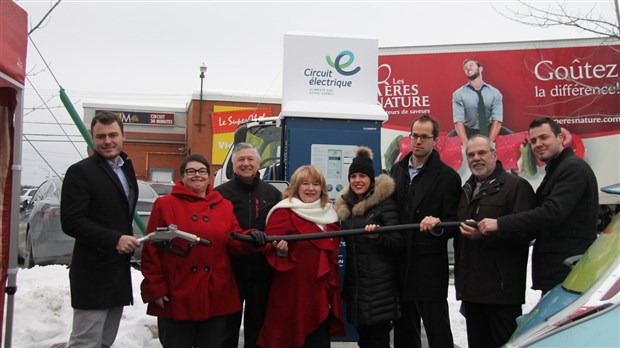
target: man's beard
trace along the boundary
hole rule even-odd
[[[491,173],[491,169],[485,164],[484,168],[478,169],[473,169],[473,164],[471,169],[470,167],[470,170],[475,177],[486,177]]]
[[[480,76],[480,72],[479,71],[474,74],[469,76],[468,75],[468,79],[471,81],[472,81],[479,77]]]

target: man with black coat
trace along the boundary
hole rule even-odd
[[[406,251],[399,261],[401,286],[401,319],[395,322],[394,343],[396,348],[421,347],[421,327],[420,320],[423,320],[430,347],[453,347],[453,338],[450,326],[447,298],[449,272],[448,263],[447,240],[456,234],[456,229],[452,230],[447,229],[431,233],[412,230],[404,232]],[[438,122],[428,115],[423,115],[412,122],[411,141],[411,152],[392,168],[391,174],[396,184],[394,196],[399,208],[400,220],[402,224],[418,223],[426,216],[438,216],[443,221],[456,221],[461,185],[460,176],[451,168],[442,162],[438,153],[433,148],[436,143],[439,132]]]
[[[522,314],[521,306],[525,301],[525,294],[529,243],[534,237],[534,229],[529,229],[507,233],[483,235],[477,228],[462,224],[455,240],[456,261],[455,266],[455,283],[457,300],[463,301],[461,311],[466,318],[468,346],[472,348],[498,348],[507,342],[517,327],[516,318]],[[486,217],[495,218],[532,209],[535,205],[535,197],[533,189],[525,179],[505,171],[497,158],[494,145],[488,137],[481,135],[473,135],[466,143],[465,154],[472,174],[463,186],[458,213],[459,221],[471,220],[478,221]],[[431,229],[440,222],[438,218],[427,217],[421,223],[424,229]]]
[[[532,256],[532,265],[533,289],[541,290],[544,294],[563,281],[571,270],[564,262],[569,257],[583,254],[596,238],[598,215],[598,190],[596,178],[590,166],[583,160],[575,155],[572,148],[564,148],[565,136],[558,123],[546,116],[532,121],[529,126],[528,135],[532,150],[537,159],[546,163],[546,174],[536,192],[536,208],[531,210],[494,219],[487,218],[480,221],[479,228],[483,234],[498,233],[511,233],[536,228],[537,233]]]
[[[237,143],[233,151],[232,159],[234,174],[231,180],[215,188],[225,199],[233,203],[234,211],[242,230],[256,229],[264,232],[266,216],[273,206],[281,200],[281,192],[273,186],[261,180],[258,173],[260,157],[258,151],[255,146],[249,143]],[[256,347],[256,341],[263,324],[267,306],[272,275],[272,268],[266,261],[261,252],[246,256],[231,256],[232,263],[236,278],[241,302],[245,301],[244,312],[244,348]],[[237,347],[242,316],[242,311],[228,316],[226,327],[226,337],[222,345],[223,348]]]
[[[62,228],[65,233],[75,238],[75,242],[69,274],[72,306],[74,310],[72,331],[67,347],[111,347],[116,337],[123,310],[123,306],[133,304],[133,297],[130,267],[130,258],[133,251],[141,245],[133,235],[132,225],[134,213],[138,197],[138,187],[132,163],[122,151],[124,135],[122,122],[115,113],[105,111],[97,114],[92,120],[91,131],[95,148],[93,155],[69,167],[65,176],[61,194],[61,218]]]

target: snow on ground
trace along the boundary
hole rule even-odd
[[[57,265],[36,266],[31,269],[20,269],[17,275],[17,291],[15,297],[13,332],[12,346],[19,348],[37,348],[64,347],[71,331],[72,317],[68,272],[67,266]],[[156,328],[156,318],[146,315],[146,305],[141,302],[139,287],[142,277],[141,273],[132,268],[134,295],[134,306],[128,306],[124,308],[123,316],[117,337],[113,347],[118,348],[142,347],[147,348],[162,347],[154,336],[151,330]]]
[[[69,287],[68,272],[67,266],[55,265],[49,266],[37,266],[31,269],[20,269],[17,275],[17,292],[15,296],[15,300],[12,342],[12,347],[23,348],[61,348],[65,346],[71,330],[72,312]],[[118,335],[113,348],[150,348],[161,347],[156,335],[156,318],[146,315],[146,305],[142,303],[139,291],[139,286],[143,275],[138,271],[132,269],[135,305],[125,307]],[[449,297],[450,317],[455,344],[461,347],[467,347],[465,320],[459,312],[460,302],[455,300],[454,286],[449,287]],[[523,308],[525,313],[532,309],[540,297],[540,292],[528,289],[526,295],[526,303]],[[528,270],[528,287],[530,275]]]

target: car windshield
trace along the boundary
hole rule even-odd
[[[151,187],[155,190],[158,195],[165,195],[171,192],[173,184],[169,183],[150,183]]]
[[[264,168],[276,162],[279,162],[281,141],[281,129],[273,124],[269,126],[248,128],[250,129],[246,135],[246,142],[255,145],[260,155],[260,168]]]
[[[151,189],[150,185],[143,181],[138,181],[139,191],[139,200],[155,200],[158,196],[156,192],[152,189]]]

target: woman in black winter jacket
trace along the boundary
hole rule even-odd
[[[404,240],[398,231],[384,234],[366,234],[344,238],[346,243],[345,273],[343,291],[343,298],[347,306],[347,320],[357,328],[359,336],[358,346],[364,348],[390,348],[389,334],[392,327],[392,322],[400,317],[396,268],[394,256],[404,249]],[[360,147],[349,169],[349,185],[336,200],[335,208],[341,221],[341,229],[356,229],[371,225],[385,226],[399,224],[396,202],[391,198],[395,185],[393,179],[384,173],[375,178],[372,162],[372,151],[366,147]]]

